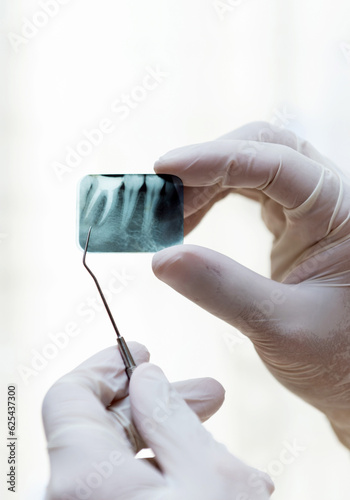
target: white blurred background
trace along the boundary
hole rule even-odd
[[[166,1],[76,0],[2,0],[1,95],[2,134],[0,251],[1,255],[1,435],[0,450],[1,498],[6,498],[5,392],[8,382],[18,385],[18,499],[40,500],[50,473],[41,421],[41,404],[44,394],[56,379],[95,352],[115,342],[106,312],[94,310],[95,286],[80,262],[82,255],[75,244],[76,182],[87,173],[151,173],[155,159],[170,149],[187,144],[210,140],[250,121],[263,119],[293,130],[313,142],[316,147],[346,169],[349,161],[350,113],[350,4],[342,0],[189,0]],[[116,254],[108,256],[91,256],[90,263],[106,289],[115,272],[121,276],[120,292],[109,294],[110,305],[125,339],[134,339],[147,344],[154,362],[160,365],[171,380],[210,375],[218,379],[227,390],[226,403],[207,425],[208,429],[235,454],[255,466],[269,472],[276,484],[275,500],[346,500],[350,492],[349,452],[338,443],[323,415],[311,408],[278,384],[263,366],[249,341],[229,326],[194,305],[157,280],[151,272],[151,254]],[[219,203],[185,242],[207,246],[228,255],[261,274],[268,276],[271,238],[260,219],[259,206],[234,196]],[[79,149],[85,133],[102,126],[108,129],[99,145],[88,148],[68,166],[67,153]],[[78,333],[63,348],[49,349],[53,337],[72,328]],[[280,463],[280,453],[295,441],[302,450],[289,465]],[[137,90],[150,70],[159,72],[154,90]],[[134,97],[122,114],[118,107],[127,94]],[[45,6],[53,2],[57,7],[47,17]]]

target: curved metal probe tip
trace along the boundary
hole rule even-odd
[[[86,263],[86,256],[92,228],[92,226],[90,226],[87,236],[83,257],[83,264],[84,266],[92,277],[95,283],[104,305],[112,324],[117,336],[117,340],[120,350],[122,358],[126,368],[126,372],[129,379],[130,379],[132,373],[136,367],[136,365],[127,345],[123,337],[121,336],[113,317],[103,293],[101,288],[96,277]]]
[[[95,283],[107,312],[117,336],[117,338],[121,336],[108,305],[105,298],[101,288],[96,277],[95,276],[87,265],[86,262],[86,256],[89,242],[91,233],[92,227],[90,227],[88,233],[84,251],[83,260],[83,264],[84,266],[92,277]]]

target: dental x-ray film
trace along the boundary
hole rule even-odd
[[[178,177],[170,175],[144,174],[110,174],[108,175],[87,175],[80,182],[78,189],[78,202],[77,206],[78,218],[77,232],[79,246],[84,249],[89,229],[92,226],[91,237],[89,243],[89,252],[156,252],[166,247],[183,243],[183,187],[182,182]]]

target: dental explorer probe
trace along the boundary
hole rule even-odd
[[[83,256],[83,264],[84,266],[92,277],[95,283],[112,324],[117,336],[117,340],[120,350],[121,355],[125,366],[128,379],[130,379],[132,374],[136,367],[136,365],[127,345],[124,339],[120,334],[106,300],[97,279],[90,269],[86,263],[86,257],[92,226],[90,226],[88,233]]]

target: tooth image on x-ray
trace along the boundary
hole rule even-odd
[[[92,227],[91,236],[88,248],[89,252],[156,252],[166,247],[183,243],[183,186],[181,181],[178,177],[170,175],[144,174],[115,175],[87,175],[81,180],[78,190],[78,242],[80,247],[84,249],[89,228]]]

